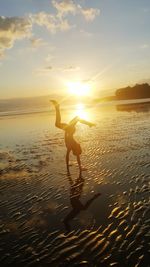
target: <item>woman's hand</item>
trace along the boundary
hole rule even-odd
[[[97,125],[94,123],[89,123],[89,127],[92,127]]]

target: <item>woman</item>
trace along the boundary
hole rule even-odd
[[[80,155],[82,152],[82,150],[80,144],[76,142],[76,141],[74,138],[74,134],[76,130],[75,126],[77,123],[78,122],[85,124],[91,127],[96,125],[94,124],[89,122],[81,119],[77,116],[71,120],[68,124],[64,123],[61,122],[61,118],[59,105],[57,101],[53,100],[50,100],[50,102],[54,105],[56,113],[56,119],[55,126],[65,131],[65,142],[67,150],[66,157],[66,162],[68,173],[69,171],[69,157],[71,150],[76,157],[77,157],[77,161],[79,168],[80,172],[82,170],[81,166]]]

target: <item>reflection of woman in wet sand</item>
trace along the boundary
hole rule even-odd
[[[95,195],[84,204],[80,201],[80,198],[83,190],[84,180],[81,175],[81,173],[80,173],[79,178],[77,178],[74,184],[69,174],[69,176],[68,176],[70,184],[70,200],[72,208],[72,209],[68,215],[65,218],[63,222],[64,222],[65,226],[67,232],[71,230],[70,223],[70,221],[74,219],[81,211],[85,210],[89,209],[88,208],[95,199],[101,195],[100,193],[95,194]]]
[[[68,172],[69,170],[69,157],[71,150],[73,153],[77,158],[77,160],[80,171],[82,170],[81,166],[80,155],[82,152],[80,144],[76,142],[74,138],[74,134],[76,130],[75,126],[77,123],[78,122],[88,125],[90,127],[94,126],[96,124],[91,123],[76,116],[76,117],[71,120],[68,124],[64,123],[61,122],[61,118],[59,104],[54,100],[49,101],[54,105],[56,112],[56,119],[55,126],[65,131],[65,142],[67,150],[66,157],[66,162]]]

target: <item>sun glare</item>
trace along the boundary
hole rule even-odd
[[[80,103],[78,104],[77,104],[75,108],[75,112],[74,115],[77,116],[78,116],[82,119],[89,120],[89,114],[85,107],[85,105],[81,103]]]
[[[77,81],[79,82],[68,82],[67,85],[68,90],[70,94],[78,96],[85,96],[89,95],[91,88],[90,84],[88,83],[84,83]]]

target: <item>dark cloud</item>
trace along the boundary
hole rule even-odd
[[[1,15],[0,20],[0,55],[4,55],[5,49],[8,49],[12,47],[15,41],[16,40],[21,39],[27,37],[29,37],[31,34],[32,25],[29,19],[18,17],[2,17]]]

